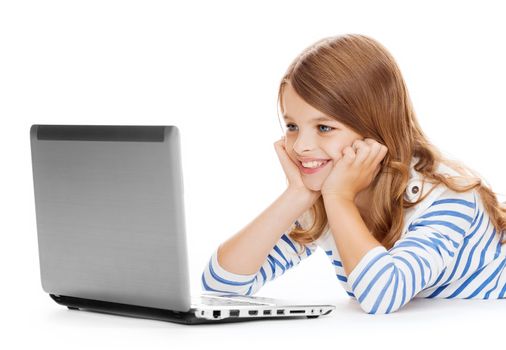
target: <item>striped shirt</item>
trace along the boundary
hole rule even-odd
[[[317,240],[306,245],[303,255],[297,255],[298,244],[285,232],[270,252],[258,273],[247,275],[234,274],[218,265],[216,248],[202,274],[201,285],[203,290],[248,295],[253,295],[266,283],[280,276],[309,256],[319,247],[323,249],[335,269],[337,279],[349,296],[357,300],[362,310],[370,314],[393,313],[414,298],[440,298],[493,299],[506,297],[506,245],[500,243],[505,233],[497,234],[483,205],[478,192],[473,190],[458,194],[441,183],[420,203],[406,211],[403,233],[390,250],[380,245],[372,249],[363,256],[350,274],[346,275],[330,229],[326,230]],[[412,201],[429,191],[433,185],[422,180],[422,176],[413,169],[416,158],[411,163],[411,175],[405,194],[406,199]],[[304,227],[310,223],[308,210],[294,224]],[[458,175],[455,171],[441,163],[438,171]]]

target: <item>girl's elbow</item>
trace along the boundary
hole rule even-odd
[[[393,308],[389,309],[383,308],[374,308],[369,305],[365,305],[364,303],[360,303],[360,307],[363,312],[367,314],[375,315],[390,314],[395,312],[400,308]]]
[[[400,303],[396,299],[391,303],[386,304],[382,303],[379,304],[374,302],[374,300],[365,300],[359,301],[360,309],[365,313],[375,315],[386,314],[390,314],[398,311],[401,307]]]
[[[366,313],[374,315],[380,315],[391,314],[399,310],[399,308],[393,308],[389,310],[382,309],[374,310],[367,310],[369,311],[364,310]]]
[[[253,282],[246,284],[241,284],[225,283],[222,281],[218,281],[208,276],[206,279],[206,274],[204,270],[201,276],[201,287],[202,291],[207,292],[217,292],[226,294],[247,295],[251,295],[259,289],[256,283],[257,282],[256,278]]]

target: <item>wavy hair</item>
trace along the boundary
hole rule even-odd
[[[382,162],[380,171],[371,184],[372,201],[369,221],[372,234],[385,248],[390,249],[401,236],[404,223],[405,210],[420,203],[432,190],[414,202],[407,201],[404,196],[409,178],[412,157],[419,157],[414,169],[428,181],[434,184],[433,188],[442,183],[452,190],[462,193],[476,188],[493,225],[499,234],[506,229],[506,204],[499,204],[496,195],[477,172],[457,161],[446,158],[428,139],[419,125],[403,77],[393,57],[382,44],[367,36],[359,34],[346,34],[321,39],[303,50],[290,65],[281,80],[278,92],[278,105],[283,113],[283,88],[289,81],[297,94],[308,104],[339,121],[366,138],[372,138],[385,145],[389,151]],[[312,226],[307,228],[293,225],[288,235],[302,246],[319,238],[328,228],[328,220],[321,195],[311,208]],[[437,173],[437,167],[440,162],[457,171],[461,176],[447,176]],[[458,184],[463,179],[466,184]]]

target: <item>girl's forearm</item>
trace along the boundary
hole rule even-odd
[[[220,265],[225,269],[233,273],[240,274],[252,274],[258,272],[270,252],[281,237],[292,225],[297,218],[305,211],[309,209],[315,200],[304,193],[288,189],[256,218],[244,228],[219,246],[217,259]]]
[[[349,275],[367,252],[373,248],[381,245],[370,232],[363,220],[357,207],[354,202],[334,196],[323,196],[324,203],[330,228],[340,255],[345,273]]]

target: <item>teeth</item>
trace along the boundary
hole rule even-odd
[[[308,168],[316,168],[320,166],[327,161],[321,161],[319,162],[315,161],[311,161],[313,162],[302,163],[303,167]]]

